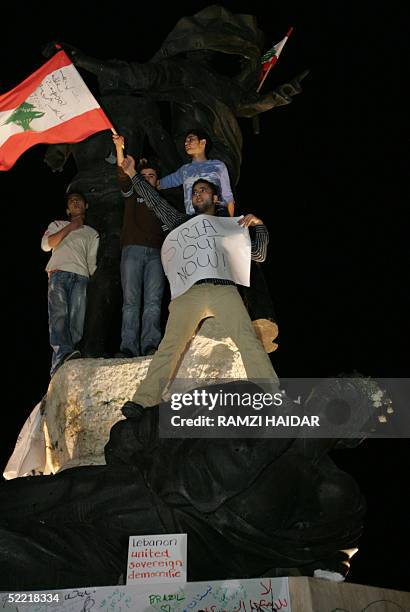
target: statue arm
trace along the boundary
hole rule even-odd
[[[294,96],[302,92],[301,82],[310,72],[306,70],[291,81],[280,86],[272,92],[263,95],[255,94],[240,102],[236,111],[237,116],[250,118],[263,112],[265,112],[275,107],[290,104]]]
[[[145,92],[151,90],[156,92],[171,85],[180,86],[180,71],[173,69],[173,62],[161,62],[157,63],[149,62],[129,62],[115,59],[101,60],[87,55],[82,51],[67,43],[60,43],[60,47],[67,53],[76,67],[86,70],[97,77],[101,88],[108,91],[119,89],[125,86],[133,92]],[[43,50],[43,55],[50,57],[58,50],[53,43],[49,43]]]
[[[48,58],[53,56],[61,48],[66,52],[76,67],[84,69],[98,77],[99,81],[112,88],[118,87],[120,82],[124,83],[134,89],[142,89],[150,86],[149,80],[145,74],[150,69],[144,69],[145,64],[132,63],[116,60],[108,60],[104,61],[89,56],[79,49],[67,43],[57,43],[53,41],[44,46],[42,50],[43,55]],[[151,81],[154,76],[151,68]],[[138,67],[141,67],[142,74],[138,71]]]

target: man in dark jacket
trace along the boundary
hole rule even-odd
[[[134,193],[125,200],[124,218],[121,236],[121,281],[123,293],[122,323],[120,352],[115,355],[119,357],[132,357],[154,354],[161,339],[161,306],[165,283],[165,278],[162,266],[160,252],[164,237],[160,222],[153,211],[148,208],[143,199]],[[158,171],[154,163],[144,159],[140,161],[137,171],[151,186],[158,187]],[[119,179],[123,191],[129,191],[132,187],[129,177],[119,168]],[[123,139],[119,137],[114,140],[117,150],[122,149]]]

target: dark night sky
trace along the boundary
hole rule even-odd
[[[242,208],[263,218],[271,232],[270,257],[265,267],[280,325],[280,348],[272,359],[279,376],[329,376],[356,371],[369,376],[408,377],[408,215],[408,189],[404,169],[408,167],[407,144],[404,137],[404,106],[401,102],[408,34],[399,32],[405,20],[391,2],[379,13],[375,3],[336,0],[310,3],[232,0],[220,3],[233,11],[256,14],[269,46],[280,39],[291,24],[296,28],[266,86],[274,87],[309,67],[312,73],[304,80],[304,92],[289,106],[275,109],[261,117],[261,136],[253,137],[249,120],[242,123],[245,143],[238,199]],[[8,244],[3,251],[7,261],[6,313],[2,322],[10,337],[5,356],[11,361],[9,348],[13,346],[13,360],[6,386],[12,381],[12,398],[6,405],[8,425],[3,430],[2,462],[7,461],[22,423],[47,389],[50,351],[48,343],[45,257],[38,244],[49,221],[63,214],[63,193],[75,170],[70,164],[61,175],[52,175],[42,160],[46,146],[38,146],[25,153],[10,172],[0,174],[0,191]],[[11,27],[2,32],[0,94],[12,88],[42,64],[41,45],[51,40],[68,41],[93,57],[148,60],[180,16],[196,12],[211,3],[193,0],[170,3],[161,12],[155,3],[130,3],[133,8],[95,10],[97,3],[70,3],[71,10],[63,19],[55,3],[42,2],[31,7],[17,3]],[[334,460],[355,477],[367,498],[369,508],[360,553],[354,558],[350,581],[408,590],[410,583],[408,551],[405,547],[409,513],[403,502],[410,465],[407,440],[372,440],[349,452],[340,452]]]

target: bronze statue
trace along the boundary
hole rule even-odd
[[[255,17],[250,15],[234,14],[219,5],[212,5],[191,17],[182,18],[168,36],[159,50],[149,62],[143,63],[113,60],[103,61],[87,56],[81,51],[67,44],[62,45],[71,58],[75,65],[96,75],[104,91],[129,91],[150,101],[169,102],[171,107],[171,135],[181,155],[185,153],[182,140],[190,128],[201,127],[210,135],[213,143],[211,156],[224,162],[228,167],[232,185],[236,185],[239,179],[241,162],[242,136],[237,118],[250,118],[279,106],[289,104],[294,96],[301,92],[301,82],[309,72],[306,71],[273,91],[262,94],[257,91],[263,40],[263,35],[257,26]],[[238,59],[238,68],[233,76],[226,76],[223,71],[224,61],[228,57]],[[51,43],[44,51],[48,56],[56,50]]]
[[[183,140],[188,129],[200,127],[210,135],[213,143],[211,157],[222,160],[228,167],[232,186],[236,185],[240,175],[242,139],[238,118],[250,118],[275,107],[290,103],[301,90],[300,84],[307,71],[272,92],[261,94],[257,92],[263,36],[253,16],[233,13],[220,6],[213,4],[191,17],[182,18],[168,36],[159,50],[149,62],[101,61],[90,57],[68,44],[62,45],[77,66],[97,75],[102,105],[119,132],[127,138],[128,152],[137,158],[141,156],[145,139],[158,158],[163,175],[173,171],[186,161]],[[75,145],[51,145],[46,155],[46,162],[54,170],[61,170],[71,152],[79,170],[68,188],[79,190],[86,195],[89,206],[88,222],[101,233],[98,269],[88,289],[88,303],[82,350],[83,356],[107,356],[116,351],[115,338],[119,325],[113,325],[122,304],[118,264],[120,255],[119,237],[123,207],[115,174],[110,136],[104,132]],[[245,303],[252,308],[251,317],[264,325],[255,328],[269,352],[275,348],[273,341],[277,334],[276,318],[261,270],[254,265],[252,275],[257,281],[251,290],[242,288]],[[160,110],[162,104],[170,105],[171,129],[165,129]],[[226,76],[219,68],[227,59],[237,63],[234,76]],[[55,52],[55,44],[48,44],[43,53],[48,56]]]
[[[188,533],[188,580],[204,580],[269,576],[312,575],[315,569],[324,569],[346,575],[349,565],[349,549],[356,548],[362,531],[365,502],[354,480],[335,465],[328,453],[334,449],[357,445],[359,441],[322,438],[188,439],[165,439],[158,436],[159,411],[158,407],[144,410],[114,425],[106,449],[107,465],[73,468],[53,476],[22,478],[6,482],[0,487],[0,589],[44,589],[116,584],[125,571],[129,536],[160,533]],[[376,388],[371,380],[343,379],[338,382],[325,382],[313,389],[304,407],[312,415],[332,412],[344,402],[352,413],[370,414],[372,397]],[[250,382],[243,381],[223,386],[227,392],[240,390],[251,393],[261,389]],[[282,405],[281,415],[291,411],[290,400]],[[172,411],[168,404],[159,409]]]

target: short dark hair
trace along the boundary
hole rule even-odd
[[[187,136],[191,134],[195,136],[200,140],[206,140],[205,153],[206,156],[208,157],[211,149],[213,145],[212,141],[208,133],[201,128],[193,128],[185,132],[185,138],[186,140]]]
[[[160,177],[160,173],[159,164],[157,160],[145,158],[141,158],[138,163],[136,169],[137,173],[140,174],[142,170],[149,169],[153,169],[156,173],[158,178]]]
[[[66,192],[65,197],[65,202],[67,205],[69,197],[73,195],[76,195],[81,197],[86,204],[87,202],[87,201],[83,193],[79,191],[75,190],[71,190],[73,191]]]
[[[212,191],[212,195],[215,196],[219,197],[219,190],[217,186],[213,183],[207,179],[199,178],[193,183],[192,188],[192,192],[197,184],[200,183],[204,183],[208,185],[211,189]]]
[[[76,195],[81,197],[85,204],[86,208],[88,208],[88,204],[86,199],[83,193],[79,191],[75,190],[71,190],[73,191],[66,192],[65,195],[65,204],[67,211],[67,215],[70,219],[71,215],[71,214],[68,209],[68,200],[72,195]]]

